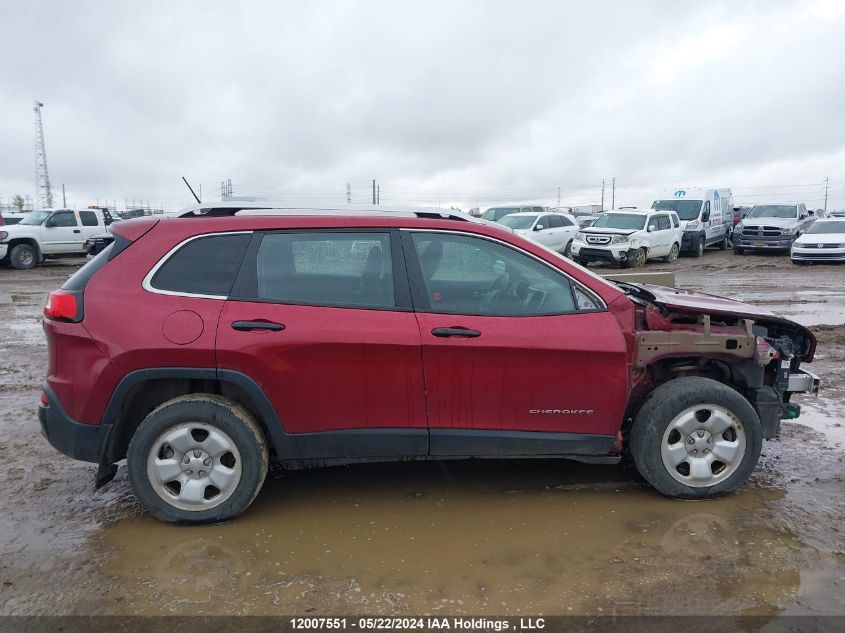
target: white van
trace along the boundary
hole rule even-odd
[[[681,248],[682,252],[690,252],[697,257],[702,257],[705,246],[717,245],[721,249],[727,249],[733,226],[733,196],[730,188],[675,189],[670,197],[655,200],[652,205],[653,209],[674,210],[682,221],[683,233]]]

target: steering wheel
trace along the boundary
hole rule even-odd
[[[493,305],[497,299],[508,287],[510,280],[510,275],[506,272],[502,272],[488,287],[481,302],[480,308],[482,312],[488,311]]]

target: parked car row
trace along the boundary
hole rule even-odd
[[[839,221],[829,220],[823,209],[809,210],[804,203],[757,204],[752,206],[734,206],[731,189],[677,189],[671,198],[657,199],[648,210],[625,207],[599,214],[575,215],[560,213],[526,212],[527,206],[493,207],[482,216],[505,225],[523,237],[563,253],[582,264],[594,262],[618,265],[629,268],[643,266],[647,260],[657,259],[672,263],[683,252],[700,258],[708,245],[726,249],[732,245],[736,254],[758,251],[791,252],[793,263],[845,261],[845,239]]]

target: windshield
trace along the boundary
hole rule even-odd
[[[490,208],[482,215],[482,219],[496,221],[501,218],[509,214],[515,213],[519,211],[519,208],[506,208],[502,207],[500,208]]]
[[[817,221],[810,226],[805,233],[808,234],[845,234],[845,222],[837,221],[825,221]]]
[[[51,215],[51,211],[34,211],[29,213],[27,217],[18,224],[25,225],[40,225]]]
[[[702,200],[685,200],[670,199],[666,200],[655,200],[651,208],[661,210],[670,210],[675,211],[681,220],[693,220],[698,218],[702,204]]]
[[[507,215],[501,219],[500,224],[513,229],[527,229],[532,227],[537,217],[533,215],[528,216],[518,215]]]
[[[764,217],[777,218],[797,218],[797,206],[793,205],[755,205],[749,212],[746,217],[747,219]]]
[[[612,228],[617,229],[640,230],[644,228],[645,222],[645,215],[624,214],[606,213],[596,220],[592,227],[597,228]]]

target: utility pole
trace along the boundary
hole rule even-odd
[[[64,182],[62,185],[62,190],[63,208],[67,208],[66,195]]]
[[[613,177],[612,180],[612,210],[615,210],[615,177]]]
[[[53,204],[53,200],[47,165],[46,152],[42,122],[41,114],[41,110],[43,103],[35,100],[33,110],[35,114],[35,142],[36,164],[36,202],[39,208],[52,208]]]
[[[351,186],[349,182],[347,182],[346,187],[346,202],[347,204],[351,204]]]
[[[376,181],[377,180],[373,179],[372,184],[372,203],[375,207],[376,203]]]
[[[828,195],[829,181],[829,177],[825,177],[825,188],[824,207],[825,215],[827,215]]]
[[[377,185],[376,204],[379,205],[380,205],[380,184]]]
[[[601,195],[601,210],[604,211],[605,203],[605,180],[602,180]]]
[[[557,188],[557,207],[560,208],[561,204],[561,189],[559,185]]]

